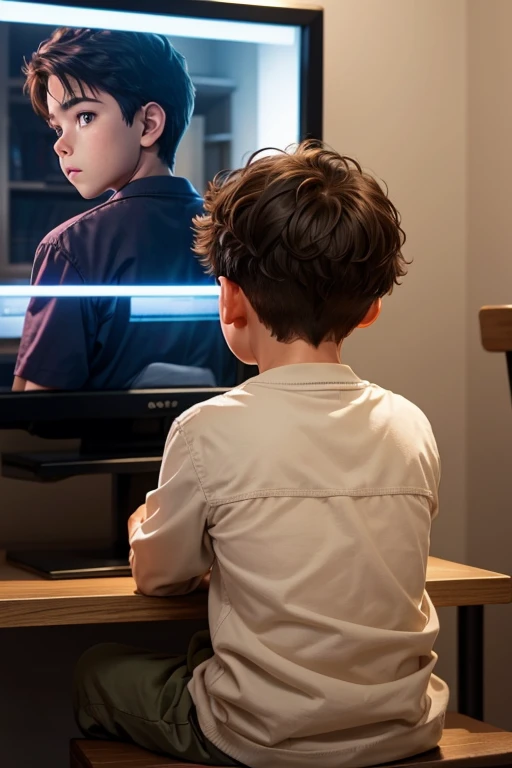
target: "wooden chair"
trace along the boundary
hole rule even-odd
[[[509,379],[511,393],[512,395],[512,305],[498,305],[496,306],[485,306],[480,309],[479,316],[482,345],[487,351],[496,352],[504,352],[506,356]]]
[[[502,730],[460,714],[448,713],[442,739],[438,748],[412,758],[386,764],[385,768],[463,768],[491,768],[499,766],[503,768],[512,768],[512,733]],[[80,740],[72,740],[71,745],[71,768],[202,768],[196,764],[171,759],[151,753],[132,745],[106,741]],[[323,768],[320,764],[311,768]]]

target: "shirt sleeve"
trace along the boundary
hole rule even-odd
[[[179,425],[174,421],[164,452],[158,489],[149,493],[146,498],[147,518],[131,537],[130,563],[137,587],[142,594],[159,596],[186,594],[196,588],[213,563],[214,557],[212,542],[207,529],[207,519],[208,503],[198,477],[184,436]]]
[[[15,370],[15,375],[45,387],[68,390],[83,388],[89,376],[89,356],[95,333],[95,314],[92,300],[81,297],[37,297],[31,299],[26,313]],[[40,244],[36,255],[33,284],[53,286],[64,285],[84,285],[83,280],[77,269],[56,244]]]
[[[424,474],[427,486],[431,492],[432,496],[430,500],[431,521],[439,515],[439,490],[441,475],[441,461],[437,444],[430,423],[423,414],[427,430],[425,435],[425,439],[423,443],[424,447],[421,453],[421,460]]]
[[[441,474],[441,461],[436,445],[436,450],[434,456],[433,468],[434,480],[432,488],[433,497],[432,500],[432,504],[431,519],[433,520],[439,515],[439,489]]]

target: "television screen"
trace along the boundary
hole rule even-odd
[[[4,354],[0,370],[0,392],[10,392],[16,376],[45,389],[71,391],[164,389],[186,387],[231,387],[237,383],[237,363],[224,341],[218,318],[218,289],[214,286],[178,286],[138,288],[134,286],[104,287],[89,287],[87,295],[82,294],[78,286],[56,288],[12,288],[10,294],[0,296],[0,343],[12,345],[11,354]]]
[[[206,390],[234,386],[246,373],[225,345],[217,314],[217,286],[192,253],[192,218],[202,213],[202,198],[208,183],[218,172],[242,166],[254,151],[266,147],[281,150],[307,136],[322,138],[322,11],[316,7],[273,7],[231,2],[140,0],[104,0],[98,9],[95,0],[82,0],[80,8],[61,0],[54,3],[0,0],[0,107],[6,119],[0,120],[0,422],[4,425],[26,413],[27,420],[71,417],[73,409],[103,418],[110,412],[113,392],[141,392],[177,389]],[[74,103],[82,97],[103,99],[102,85],[113,72],[115,84],[107,94],[124,130],[132,129],[124,111],[136,87],[146,89],[133,78],[134,60],[141,63],[140,34],[158,35],[165,50],[184,64],[194,90],[188,125],[180,140],[171,173],[121,179],[109,189],[98,189],[94,175],[101,175],[111,156],[74,144],[70,134],[88,136],[99,127],[104,105]],[[123,57],[108,59],[110,70],[96,61],[90,71],[100,71],[98,91],[89,89],[89,73],[64,65],[65,78],[44,91],[44,115],[36,110],[26,86],[28,64],[63,27],[69,35],[78,30],[128,35]],[[153,401],[137,396],[115,401],[118,413],[146,412]],[[173,99],[174,80],[163,77],[149,103]],[[69,400],[69,394],[103,393],[105,397]],[[41,407],[40,389],[47,397],[48,408]],[[172,110],[165,113],[165,126],[174,120]],[[114,154],[121,143],[109,137]],[[160,158],[161,140],[154,143]]]
[[[0,429],[20,428],[45,438],[78,438],[77,449],[2,454],[2,475],[23,480],[54,481],[78,474],[112,473],[116,530],[115,561],[126,572],[126,518],[155,485],[165,440],[172,420],[186,409],[255,374],[254,367],[239,364],[225,344],[218,316],[218,287],[192,253],[192,218],[203,213],[202,198],[209,182],[218,172],[242,166],[254,151],[267,147],[281,150],[307,136],[322,139],[322,74],[323,12],[317,5],[217,0],[82,0],[79,8],[66,0],[23,2],[0,0]],[[99,562],[101,573],[118,573],[114,560],[97,559],[82,572],[83,559],[56,563],[18,554],[10,558],[55,578],[94,574]],[[38,74],[26,88],[35,52],[39,52],[38,67],[57,67],[44,82]],[[138,155],[132,169],[115,171],[136,148]],[[57,39],[51,66],[42,55]],[[84,54],[82,43],[92,37],[100,42]],[[144,48],[141,36],[153,35],[151,50]],[[187,76],[174,77],[180,66]],[[180,133],[184,113],[188,126]],[[175,101],[179,82],[182,96]]]

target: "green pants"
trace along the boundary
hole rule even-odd
[[[195,667],[213,655],[209,633],[203,630],[193,636],[186,656],[169,657],[161,653],[154,653],[114,643],[97,645],[88,650],[79,660],[75,674],[74,693],[74,706],[77,722],[83,733],[89,738],[112,739],[132,742],[146,749],[172,757],[215,766],[237,766],[242,765],[220,751],[204,737],[199,727],[194,704],[187,687]]]

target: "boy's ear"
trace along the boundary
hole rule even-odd
[[[365,316],[362,321],[358,324],[357,328],[364,328],[368,327],[374,323],[380,315],[382,303],[381,298],[378,299],[372,303]]]
[[[225,277],[220,276],[219,279],[220,286],[219,309],[221,322],[225,325],[232,325],[236,328],[244,328],[247,324],[247,315],[243,292],[239,285]]]
[[[162,107],[157,102],[149,102],[141,108],[142,112],[143,131],[140,141],[141,145],[145,147],[150,147],[154,145],[161,136],[165,127],[166,119],[166,114]]]

